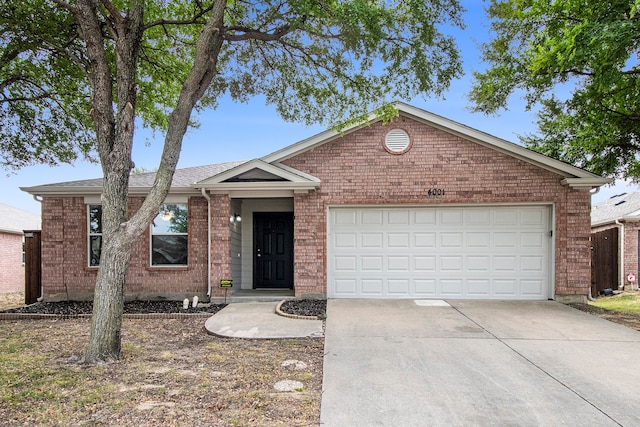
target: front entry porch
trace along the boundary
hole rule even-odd
[[[239,303],[262,302],[277,302],[290,299],[296,299],[295,294],[293,289],[284,290],[278,289],[264,289],[252,290],[254,289],[244,290],[241,289],[229,291],[226,300],[227,303]],[[224,302],[224,297],[217,297],[212,298],[212,302],[219,303]]]

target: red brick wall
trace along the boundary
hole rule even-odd
[[[43,294],[46,300],[81,299],[88,299],[92,297],[97,268],[88,267],[87,255],[87,205],[82,197],[44,197],[42,205],[42,270]],[[189,267],[151,267],[149,259],[149,231],[145,232],[134,245],[125,290],[128,299],[139,298],[154,298],[159,296],[176,299],[197,295],[202,299],[207,293],[207,201],[201,197],[191,197],[189,201]],[[142,204],[143,198],[132,198],[129,202],[130,214],[134,213]]]
[[[557,295],[587,295],[590,282],[590,198],[589,189],[572,189],[559,183],[563,177],[510,156],[406,118],[401,117],[385,127],[380,122],[361,129],[285,161],[287,165],[320,178],[322,183],[316,192],[295,195],[295,287],[297,296],[309,293],[326,293],[326,215],[328,205],[353,204],[413,204],[528,203],[549,203],[555,205],[555,282]],[[384,137],[389,130],[398,126],[408,132],[413,144],[410,150],[401,156],[388,153],[383,146]],[[440,197],[428,197],[428,188],[442,188],[447,193]]]
[[[229,222],[230,199],[228,195],[222,194],[211,195],[211,204],[213,208],[211,210],[212,247],[211,252],[211,271],[212,297],[225,296],[225,290],[220,288],[219,285],[221,279],[231,279],[231,256],[230,252],[231,234]]]
[[[0,233],[0,293],[9,292],[15,292],[24,291],[25,287],[25,274],[24,265],[22,261],[22,243],[23,239],[22,234]]]

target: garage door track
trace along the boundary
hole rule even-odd
[[[523,426],[555,425],[578,426],[640,426],[640,333],[551,301],[522,302],[492,301],[447,301],[443,306],[433,305],[433,301],[395,300],[329,300],[327,314],[321,425],[325,427],[366,426],[487,426],[500,425]]]

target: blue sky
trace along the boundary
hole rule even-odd
[[[276,113],[274,108],[265,104],[264,99],[256,98],[245,104],[232,103],[228,98],[221,101],[217,110],[204,112],[199,117],[201,128],[189,130],[185,138],[178,168],[238,160],[246,160],[257,158],[323,131],[325,127],[315,126],[307,127],[300,124],[284,122]],[[443,99],[425,99],[401,100],[415,106],[512,142],[518,142],[518,135],[535,132],[535,112],[525,111],[524,103],[518,95],[511,98],[508,110],[497,116],[488,116],[478,113],[471,113],[466,96],[470,89],[472,72],[483,69],[478,48],[479,43],[488,40],[489,34],[488,24],[483,9],[483,2],[475,0],[462,1],[467,11],[464,16],[466,30],[452,32],[456,38],[463,57],[464,77],[453,82]],[[29,195],[18,188],[57,182],[96,178],[102,176],[101,165],[78,161],[73,165],[64,165],[56,167],[42,166],[27,167],[15,173],[6,172],[1,175],[0,202],[34,213],[40,213],[40,205]],[[157,168],[162,148],[162,135],[154,136],[144,129],[137,129],[134,144],[133,159],[136,166],[152,170]],[[604,187],[592,199],[597,202],[626,191],[638,191],[638,186],[619,183],[612,187]]]

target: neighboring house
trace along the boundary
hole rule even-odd
[[[233,279],[232,292],[253,289],[292,289],[297,297],[359,298],[441,298],[585,300],[590,284],[590,190],[611,181],[407,104],[398,104],[399,116],[387,125],[373,117],[368,124],[351,127],[340,133],[328,130],[256,160],[177,169],[170,194],[150,229],[135,244],[125,290],[129,298],[225,296],[220,280]],[[24,191],[42,197],[42,273],[45,300],[91,297],[101,245],[100,205],[101,179],[25,187]],[[129,208],[134,213],[153,183],[154,174],[131,175]]]
[[[40,218],[38,215],[15,208],[5,204],[0,203],[0,293],[24,291],[25,287],[25,272],[23,254],[24,230],[40,230]]]
[[[596,204],[592,207],[591,218],[591,225],[594,237],[607,231],[613,232],[614,236],[610,234],[603,236],[615,241],[614,247],[608,250],[611,260],[602,266],[595,265],[595,268],[605,268],[603,281],[609,279],[598,289],[620,287],[624,285],[632,285],[637,286],[639,269],[640,215],[640,193],[623,193]],[[635,283],[630,283],[628,279],[629,273],[635,277]]]

